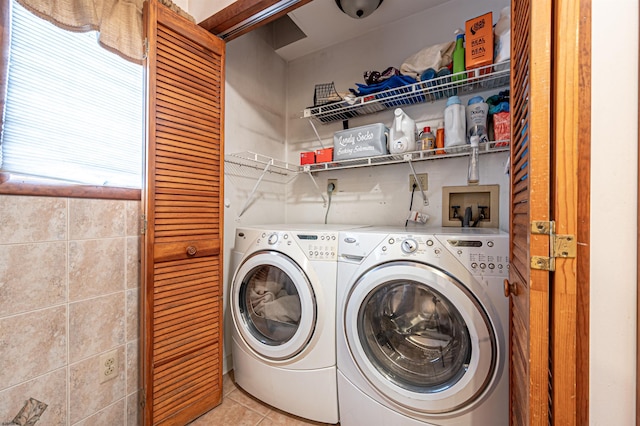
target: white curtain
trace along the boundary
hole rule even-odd
[[[118,53],[126,59],[136,62],[141,62],[143,58],[143,35],[142,7],[144,0],[18,0],[19,3],[32,12],[62,28],[74,31],[99,31],[99,42],[106,48]],[[170,0],[160,0],[160,2],[191,21],[195,22],[193,18],[181,9]]]

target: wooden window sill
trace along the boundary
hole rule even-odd
[[[59,184],[33,180],[12,175],[8,173],[0,173],[0,195],[16,195],[57,197],[80,198],[109,199],[132,200],[141,200],[141,189],[69,184]]]

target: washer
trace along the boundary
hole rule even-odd
[[[319,225],[264,225],[264,227],[245,227],[237,229],[233,254],[235,270],[230,289],[230,307],[232,322],[232,355],[236,383],[255,397],[279,409],[304,418],[327,423],[338,423],[335,335],[335,310],[338,232],[351,226]]]
[[[508,425],[509,400],[508,381],[508,301],[503,294],[503,281],[508,275],[508,234],[497,230],[468,228],[436,228],[417,230],[386,228],[372,228],[341,232],[339,237],[337,303],[337,355],[340,420],[342,426],[373,425],[411,426],[426,425]]]

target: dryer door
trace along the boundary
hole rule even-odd
[[[437,269],[421,263],[398,261],[379,266],[363,274],[355,284],[347,299],[343,321],[347,343],[354,360],[363,375],[379,392],[393,403],[410,411],[428,414],[445,413],[468,406],[477,399],[492,381],[497,363],[497,345],[492,326],[483,308],[462,283]]]
[[[265,251],[256,253],[244,261],[236,272],[231,289],[231,308],[234,325],[244,341],[257,355],[273,360],[284,360],[295,356],[307,345],[315,329],[316,317],[316,300],[310,283],[305,273],[292,259],[278,252]]]

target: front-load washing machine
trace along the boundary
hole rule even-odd
[[[326,225],[265,225],[260,227],[243,227],[236,230],[235,246],[233,250],[235,273],[230,286],[230,307],[232,322],[232,356],[236,383],[253,396],[279,409],[307,419],[328,423],[338,423],[335,336],[335,310],[338,232],[348,226]]]
[[[384,228],[340,232],[337,289],[337,355],[340,420],[342,426],[371,425],[415,426],[422,425],[508,425],[508,300],[504,297],[502,283],[508,272],[508,235],[497,230],[468,228],[446,228],[415,230]]]

